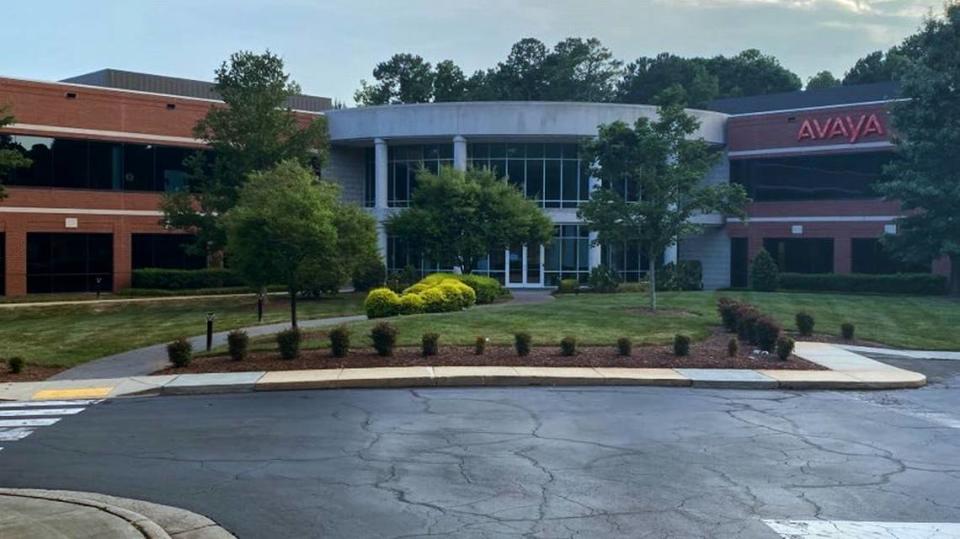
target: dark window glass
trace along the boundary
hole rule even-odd
[[[156,181],[155,190],[174,191],[179,191],[187,188],[187,168],[184,164],[185,160],[194,153],[194,150],[170,147],[156,147],[155,164],[156,169],[154,175]]]
[[[578,193],[579,180],[578,175],[578,162],[574,160],[563,160],[563,166],[562,193],[563,207],[576,207],[576,202],[579,200]]]
[[[189,254],[185,248],[195,240],[193,235],[173,234],[132,234],[132,269],[153,268],[176,269],[201,269],[206,267],[205,256]]]
[[[880,274],[905,273],[930,273],[932,264],[925,264],[911,263],[902,261],[892,255],[879,238],[856,238],[851,240],[851,269],[853,273]]]
[[[506,144],[506,157],[513,159],[521,159],[525,157],[525,144]]]
[[[494,143],[489,145],[490,158],[502,158],[506,157],[506,145],[499,143]]]
[[[561,197],[561,162],[557,160],[547,160],[545,163],[545,198],[547,207],[556,207]]]
[[[92,188],[120,190],[123,185],[123,149],[121,144],[90,141],[88,151],[89,159],[90,183]]]
[[[27,233],[27,293],[92,291],[112,289],[113,245],[113,234],[51,233]],[[98,277],[102,282],[97,283]]]
[[[521,160],[509,160],[508,165],[507,172],[510,183],[518,187],[522,193],[524,189],[525,171],[525,161]]]
[[[56,139],[53,145],[54,165],[54,176],[53,182],[57,187],[72,188],[89,188],[88,175],[88,141],[64,139]]]
[[[364,205],[367,207],[373,207],[375,204],[376,189],[375,166],[375,156],[373,147],[365,149],[364,161],[365,165],[364,174]]]
[[[528,160],[526,163],[526,197],[536,200],[541,200],[543,196],[543,176],[544,172],[543,161],[539,160]]]
[[[15,149],[32,161],[31,166],[13,170],[8,181],[9,185],[36,186],[50,186],[53,181],[53,149],[54,139],[44,137],[22,136],[13,136],[11,143],[11,149]]]
[[[546,158],[560,158],[563,156],[563,152],[562,145],[558,144],[546,144],[545,147],[545,154],[544,154]]]
[[[748,242],[748,238],[731,238],[731,287],[744,288],[748,286],[749,265]]]
[[[526,154],[528,158],[542,158],[544,155],[544,144],[538,143],[532,143],[526,145]]]
[[[830,238],[764,238],[763,243],[764,247],[771,255],[777,264],[779,271],[790,273],[833,273],[834,240]]]
[[[880,196],[873,190],[873,185],[880,177],[883,167],[894,158],[891,152],[877,152],[826,156],[806,156],[762,159],[732,160],[730,166],[731,180],[744,186],[750,197],[757,201],[845,199],[867,198]]]
[[[124,190],[148,191],[157,190],[154,180],[155,166],[154,160],[155,151],[153,146],[146,145],[125,144],[124,149]]]
[[[5,266],[5,237],[4,233],[0,232],[0,296],[5,295],[5,273],[6,275]]]

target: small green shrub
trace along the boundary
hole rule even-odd
[[[730,337],[727,344],[727,357],[736,357],[739,353],[739,341],[734,337]]]
[[[348,355],[350,347],[350,330],[345,326],[340,326],[330,331],[329,336],[331,352],[334,357],[341,358]]]
[[[370,290],[376,287],[384,286],[386,279],[386,268],[378,255],[359,262],[356,267],[351,278],[354,289],[361,292]]]
[[[532,338],[530,334],[525,332],[519,332],[514,335],[514,345],[518,356],[524,357],[530,354]]]
[[[25,361],[20,357],[12,357],[7,361],[9,372],[13,374],[17,374],[21,373],[25,365]]]
[[[794,349],[795,343],[793,339],[787,336],[780,336],[776,342],[776,353],[779,359],[785,361],[789,358]]]
[[[753,329],[753,342],[763,350],[769,352],[773,352],[776,344],[777,338],[782,334],[782,327],[777,321],[770,317],[766,316],[760,316],[755,322]]]
[[[474,290],[476,297],[476,303],[481,304],[493,303],[498,297],[510,294],[495,278],[478,275],[466,274],[435,273],[427,276],[420,280],[414,287],[418,285],[423,285],[422,289],[414,290],[420,294],[424,289],[435,286],[446,280],[453,280],[461,282],[465,284]]]
[[[664,290],[689,291],[702,290],[703,286],[702,279],[702,266],[699,260],[682,260],[677,263],[670,263],[665,265],[657,281],[658,289]]]
[[[373,327],[370,334],[374,349],[382,357],[392,356],[396,344],[397,334],[396,328],[392,325],[386,322],[380,322]]]
[[[571,336],[568,336],[563,338],[560,342],[561,355],[566,356],[573,356],[577,354],[577,341],[575,337]]]
[[[674,355],[680,357],[684,356],[688,356],[690,351],[691,340],[689,336],[683,335],[676,335],[674,340],[673,347],[673,351]]]
[[[580,284],[577,279],[562,279],[559,284],[557,291],[557,293],[565,294],[576,293],[579,291]]]
[[[609,267],[604,265],[600,265],[591,269],[588,280],[588,283],[592,291],[600,293],[611,293],[617,291],[620,280],[619,275]]]
[[[243,330],[234,330],[229,333],[227,337],[229,354],[232,360],[237,361],[241,361],[247,357],[249,345],[249,337]]]
[[[369,319],[389,317],[399,314],[401,308],[400,297],[394,292],[388,288],[377,288],[370,291],[365,299],[364,306],[367,315]]]
[[[298,328],[292,328],[279,332],[276,336],[276,340],[281,359],[290,360],[295,359],[299,354],[302,334]]]
[[[751,283],[753,289],[759,291],[775,291],[779,286],[779,271],[775,262],[769,253],[764,249],[761,250],[754,259],[750,269]]]
[[[616,348],[619,356],[630,356],[632,353],[632,342],[630,338],[626,337],[622,337],[617,340]]]
[[[757,320],[763,315],[754,307],[747,304],[742,304],[736,309],[737,325],[737,333],[739,338],[752,344],[756,344],[756,339],[754,330]]]
[[[487,342],[488,342],[488,338],[481,336],[475,338],[474,353],[476,355],[484,355]]]
[[[617,288],[617,292],[626,293],[645,293],[649,292],[649,283],[641,281],[642,282],[630,282],[620,283]]]
[[[717,306],[723,326],[727,332],[737,332],[739,318],[738,315],[738,310],[742,304],[734,299],[726,297],[722,297],[717,300]]]
[[[855,327],[853,323],[846,322],[841,325],[841,335],[843,339],[848,340],[853,340],[855,336]]]
[[[400,297],[400,314],[407,315],[424,313],[426,310],[426,302],[420,294],[414,293],[406,293]]]
[[[800,312],[795,315],[795,320],[798,331],[801,336],[809,336],[813,334],[815,323],[814,317],[808,313],[804,312]]]
[[[167,353],[169,361],[177,368],[188,366],[192,359],[192,346],[186,338],[181,337],[167,345]]]
[[[422,355],[425,357],[430,356],[434,356],[438,354],[438,348],[439,334],[433,333],[427,333],[422,336]]]

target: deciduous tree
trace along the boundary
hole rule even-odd
[[[807,90],[823,89],[841,86],[841,81],[836,78],[830,71],[824,70],[809,78],[805,88]]]
[[[31,160],[27,158],[19,151],[7,146],[6,141],[3,140],[4,135],[0,135],[0,180],[4,179],[9,172],[15,168],[18,168],[30,166]],[[15,123],[15,118],[8,111],[5,107],[0,107],[0,127],[2,127]],[[6,196],[2,182],[0,181],[0,200],[4,199]]]

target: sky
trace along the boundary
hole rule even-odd
[[[825,68],[840,77],[857,59],[874,50],[887,49],[915,31],[926,14],[939,12],[943,0],[476,0],[85,0],[36,0],[3,4],[5,46],[0,53],[0,76],[44,80],[56,80],[108,67],[211,81],[214,69],[235,50],[272,51],[283,57],[288,71],[307,94],[331,97],[350,104],[361,79],[370,79],[373,66],[400,51],[419,54],[432,63],[451,58],[468,74],[504,59],[515,41],[532,36],[551,46],[567,36],[596,37],[624,62],[665,51],[685,56],[731,55],[750,47],[773,55],[804,80]]]

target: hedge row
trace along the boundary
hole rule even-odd
[[[879,274],[814,274],[780,273],[779,278],[779,288],[789,290],[825,291],[850,292],[854,293],[863,292],[913,294],[922,295],[941,295],[947,293],[947,280],[945,276],[927,273]]]
[[[145,289],[181,290],[236,287],[247,285],[236,273],[228,269],[209,269],[187,270],[148,268],[133,270],[132,275],[132,287]]]
[[[371,319],[410,314],[446,312],[457,311],[467,308],[476,303],[477,296],[472,288],[460,281],[453,279],[446,279],[434,284],[427,285],[418,283],[400,295],[396,294],[393,290],[384,287],[371,290],[365,301],[364,305],[367,316]]]

